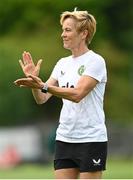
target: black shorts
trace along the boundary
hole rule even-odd
[[[106,169],[106,165],[107,149],[107,142],[97,142],[79,143],[69,143],[58,141],[56,141],[55,148],[55,155],[54,166],[55,170],[69,168],[78,168],[80,172],[90,172],[101,171]]]

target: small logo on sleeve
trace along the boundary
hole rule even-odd
[[[62,76],[65,75],[65,72],[61,70],[61,74]]]

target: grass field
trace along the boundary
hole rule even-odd
[[[0,170],[0,179],[50,179],[54,178],[54,173],[52,164],[46,165],[28,164],[23,164],[25,165],[21,165],[12,169],[8,169]],[[133,161],[129,160],[115,159],[110,159],[112,160],[108,160],[107,166],[107,170],[104,173],[104,174],[103,178],[108,179],[133,179]]]

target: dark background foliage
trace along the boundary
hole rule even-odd
[[[133,118],[132,108],[133,96],[133,66],[132,59],[133,25],[133,0],[110,0],[106,1],[88,0],[75,0],[71,1],[59,0],[54,1],[50,0],[1,0],[0,5],[0,72],[1,76],[0,81],[0,125],[7,126],[13,125],[28,124],[43,121],[48,118],[53,121],[58,119],[60,109],[62,104],[60,100],[54,97],[45,104],[40,106],[36,105],[36,104],[29,89],[19,89],[13,85],[13,81],[20,77],[24,76],[19,65],[18,61],[21,57],[22,52],[25,50],[30,51],[35,62],[40,58],[44,59],[41,70],[40,77],[45,81],[49,76],[58,59],[71,53],[63,48],[60,36],[61,32],[61,27],[59,23],[60,15],[64,10],[72,11],[76,6],[80,10],[87,10],[95,16],[97,20],[97,32],[91,44],[90,48],[102,55],[106,60],[108,71],[108,82],[105,97],[105,111],[107,119],[112,122],[121,122],[125,124],[131,123]]]

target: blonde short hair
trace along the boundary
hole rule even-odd
[[[75,10],[72,12],[66,11],[61,14],[60,23],[62,26],[64,21],[64,20],[68,18],[72,18],[76,20],[77,24],[76,25],[77,32],[81,32],[85,30],[88,30],[88,34],[86,38],[86,43],[88,44],[89,42],[89,45],[96,31],[96,21],[93,15],[88,13],[87,11],[79,11]]]

